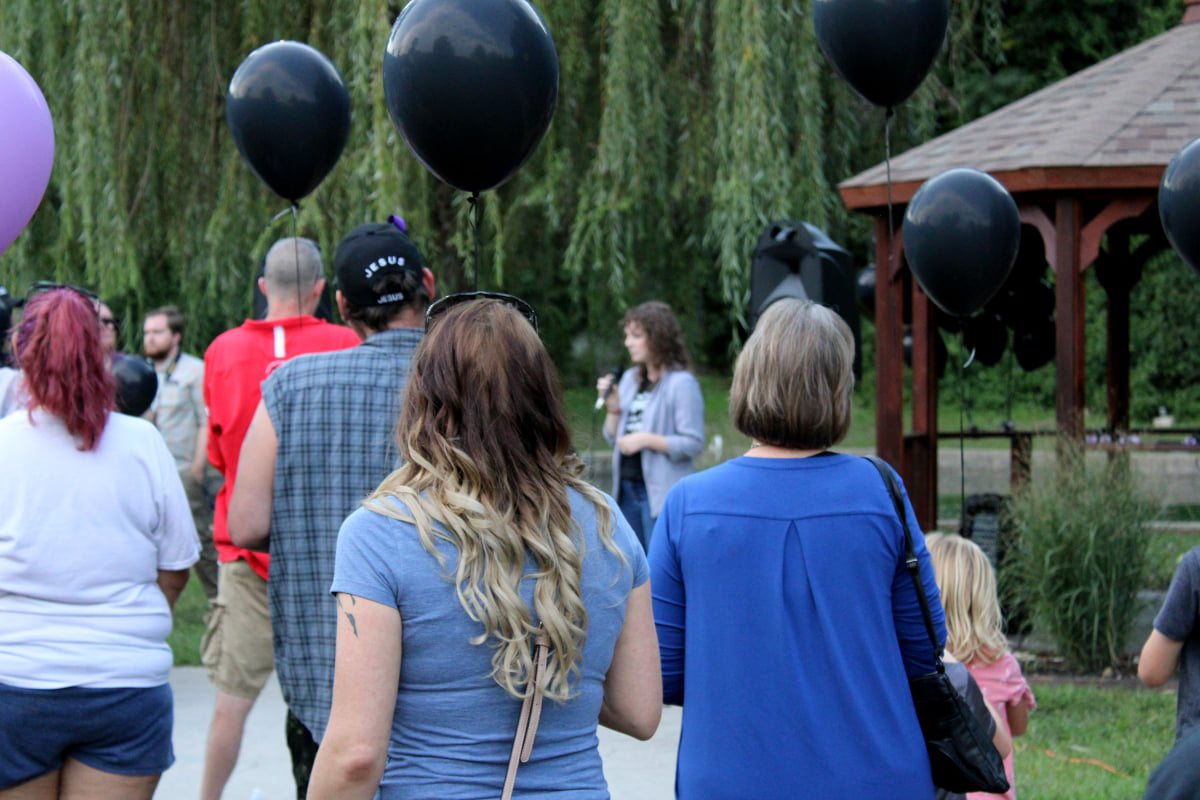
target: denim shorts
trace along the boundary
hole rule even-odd
[[[96,688],[26,689],[0,683],[0,789],[11,788],[61,768],[67,758],[71,758],[100,771],[123,776],[159,775],[174,762],[172,742],[173,714],[173,694],[169,684],[146,688]]]

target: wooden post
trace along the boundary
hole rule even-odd
[[[886,214],[876,218],[875,230],[876,242],[876,293],[875,314],[876,336],[876,453],[904,475],[903,450],[903,334],[902,327],[903,281],[899,278],[900,268],[899,237],[893,243]]]
[[[1084,411],[1086,402],[1085,381],[1085,303],[1083,278],[1080,268],[1080,237],[1082,210],[1080,200],[1062,197],[1056,201],[1055,241],[1056,309],[1056,426],[1059,434],[1082,445],[1084,430]]]
[[[907,490],[919,523],[924,530],[932,530],[937,524],[937,418],[938,404],[936,350],[933,339],[937,335],[933,304],[915,282],[911,281],[911,298],[913,339],[912,368],[912,406],[913,424],[912,433],[905,437],[905,480]]]
[[[1015,495],[1025,487],[1031,481],[1032,461],[1032,435],[1028,433],[1016,433],[1011,436],[1010,475],[1010,492]]]
[[[1108,252],[1097,259],[1095,265],[1096,275],[1107,296],[1106,335],[1106,349],[1107,429],[1115,441],[1119,441],[1128,434],[1130,423],[1130,404],[1129,397],[1130,363],[1129,339],[1130,331],[1130,296],[1133,283],[1130,273],[1132,267],[1128,234],[1111,230],[1108,234]],[[1107,451],[1109,468],[1128,472],[1131,454],[1126,450],[1115,447]]]

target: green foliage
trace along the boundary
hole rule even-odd
[[[187,349],[198,353],[216,334],[248,316],[257,262],[276,238],[297,232],[316,238],[329,259],[338,238],[356,223],[403,215],[444,292],[479,286],[524,294],[539,309],[546,341],[568,384],[586,384],[619,355],[619,313],[633,304],[657,297],[677,308],[697,364],[725,373],[744,333],[751,249],[766,224],[781,217],[811,221],[852,252],[859,264],[872,260],[873,219],[844,210],[835,184],[884,159],[884,114],[861,99],[833,73],[816,44],[808,0],[665,0],[651,4],[600,0],[536,2],[554,36],[560,60],[559,102],[553,124],[529,164],[475,207],[424,171],[395,132],[384,105],[380,57],[400,3],[393,0],[299,0],[284,15],[272,0],[111,0],[8,0],[0,5],[0,49],[18,59],[40,84],[54,118],[58,153],[47,196],[28,229],[0,259],[0,283],[18,295],[35,279],[54,278],[94,287],[124,321],[124,349],[137,351],[143,311],[169,301],[180,305],[188,320]],[[897,111],[889,129],[895,154],[1164,29],[1180,19],[1182,0],[1086,0],[1084,8],[1057,0],[965,0],[953,3],[948,38],[928,80]],[[223,99],[232,73],[253,48],[282,37],[308,42],[329,56],[346,80],[352,107],[351,135],[340,163],[293,217],[273,218],[287,206],[256,180],[237,155],[226,127]],[[1194,282],[1175,264],[1151,264],[1134,295],[1134,417],[1160,405],[1200,410],[1189,389],[1200,366],[1186,347],[1163,336],[1162,318],[1181,330],[1196,330]],[[1053,405],[1053,367],[1011,377],[1001,367],[968,373],[979,410],[1015,400]],[[1103,336],[1089,331],[1089,373],[1103,376]],[[863,392],[873,385],[874,358],[867,354]],[[1103,310],[1102,292],[1089,290],[1089,302]]]
[[[669,123],[662,76],[664,65],[660,14],[658,5],[607,0],[602,3],[606,41],[603,104],[596,157],[583,181],[576,220],[564,258],[577,300],[592,299],[590,321],[602,324],[624,310],[623,299],[640,296],[643,276],[661,275],[669,254],[656,245],[668,238],[666,206],[668,182]]]
[[[983,35],[969,38],[983,47],[966,45],[967,56],[959,60],[956,88],[965,123],[1152,37],[1178,23],[1182,16],[1182,0],[1161,0],[1149,3],[1138,0],[1084,0],[1070,4],[1059,0],[990,0],[970,19],[983,21]]]
[[[1163,591],[1167,590],[1183,556],[1191,549],[1200,545],[1200,525],[1190,529],[1174,530],[1156,530],[1151,537],[1147,549],[1148,570],[1145,585],[1147,589]],[[1160,519],[1173,520],[1186,519],[1192,522],[1197,522],[1197,506],[1168,506],[1158,515]]]
[[[1137,610],[1137,593],[1144,585],[1148,564],[1149,522],[1157,517],[1158,506],[1139,493],[1127,469],[1086,465],[1081,449],[1069,442],[1060,442],[1055,479],[1035,482],[1013,497],[1009,510],[1016,543],[1002,567],[1002,580],[1023,600],[1024,606],[1055,642],[1058,652],[1074,665],[1090,672],[1117,665]]]
[[[1179,419],[1200,419],[1200,395],[1196,393],[1197,376],[1200,372],[1200,354],[1187,332],[1200,330],[1200,283],[1195,272],[1185,265],[1174,251],[1167,251],[1147,265],[1141,280],[1132,291],[1130,324],[1131,384],[1139,389],[1131,395],[1131,418],[1145,426],[1157,414],[1160,406],[1164,406]]]
[[[38,81],[51,107],[57,134],[56,166],[45,201],[26,232],[3,258],[0,280],[18,294],[32,280],[51,277],[91,286],[125,319],[125,349],[137,350],[140,315],[149,307],[176,301],[189,319],[188,350],[201,351],[213,336],[248,315],[257,262],[274,239],[295,232],[316,238],[327,254],[350,226],[395,212],[405,217],[444,291],[479,285],[525,292],[549,321],[547,341],[569,376],[589,374],[612,355],[599,343],[615,336],[615,318],[628,306],[656,296],[678,307],[700,363],[724,369],[739,337],[747,295],[750,249],[766,222],[783,217],[808,219],[863,253],[870,221],[847,218],[832,183],[879,160],[882,113],[861,103],[832,73],[816,47],[808,2],[681,0],[641,5],[602,0],[562,0],[540,4],[561,54],[560,102],[553,125],[538,152],[519,174],[475,209],[424,171],[399,140],[384,109],[379,59],[398,5],[384,0],[304,0],[282,15],[269,0],[200,0],[194,3],[11,0],[0,6],[0,48],[18,59]],[[352,103],[352,131],[343,159],[296,215],[273,219],[287,204],[271,195],[241,162],[224,125],[224,95],[233,72],[251,49],[282,37],[308,42],[329,56],[345,77]],[[925,92],[909,103],[896,127],[897,147],[932,134],[928,107],[945,101]]]

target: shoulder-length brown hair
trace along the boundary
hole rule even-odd
[[[587,611],[582,597],[583,539],[572,514],[567,488],[574,488],[595,506],[600,539],[611,552],[623,560],[611,537],[612,520],[605,496],[581,478],[584,466],[573,450],[556,371],[532,324],[512,307],[494,299],[478,299],[452,307],[433,322],[417,350],[406,385],[397,437],[404,466],[388,477],[366,501],[370,509],[414,524],[425,548],[440,559],[434,539],[451,542],[459,553],[452,578],[465,613],[482,624],[485,632],[472,643],[492,642],[494,680],[518,699],[532,667],[530,641],[535,613],[553,647],[547,671],[546,696],[563,701],[572,695],[587,631]],[[520,589],[527,552],[536,560],[532,611],[523,601]],[[400,499],[408,512],[388,501]]]
[[[40,407],[61,420],[68,431],[80,441],[79,450],[93,450],[104,429],[108,415],[115,405],[115,382],[107,368],[100,342],[100,330],[96,308],[90,300],[71,288],[49,290],[36,296],[26,304],[22,319],[15,332],[15,356],[31,400],[29,408]]]
[[[850,427],[853,379],[854,340],[849,327],[833,310],[815,303],[789,298],[776,301],[765,311],[736,362],[730,400],[730,412],[735,428],[759,442],[794,449],[825,449],[841,441]]]
[[[691,364],[679,321],[667,304],[660,301],[649,301],[629,309],[621,321],[622,330],[632,324],[638,325],[646,335],[649,351],[654,365],[672,369],[691,370]],[[646,365],[639,365],[644,379]]]

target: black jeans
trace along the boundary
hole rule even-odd
[[[297,800],[305,800],[312,769],[318,749],[317,744],[304,724],[288,709],[285,727],[286,740],[291,755],[293,775],[297,791]]]

